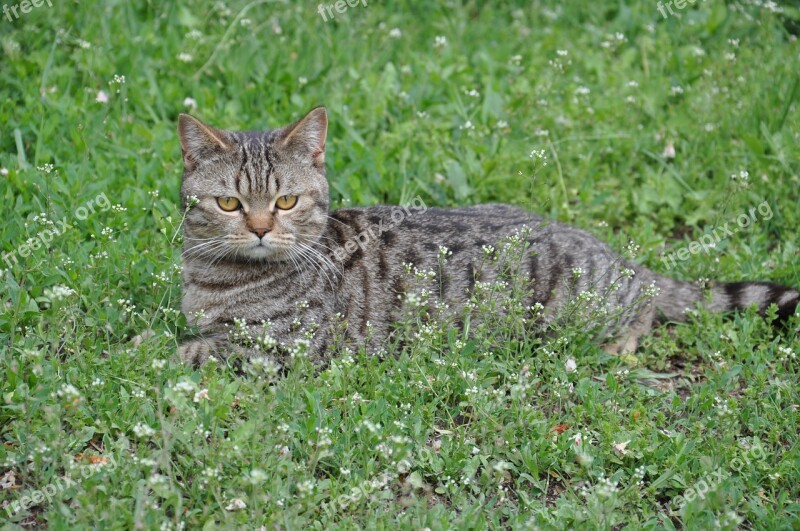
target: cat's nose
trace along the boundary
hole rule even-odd
[[[268,228],[251,228],[250,231],[257,235],[259,238],[263,238],[264,235],[270,231],[270,229]]]

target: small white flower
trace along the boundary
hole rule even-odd
[[[226,507],[226,511],[238,511],[242,510],[246,508],[245,502],[238,498],[233,498]]]
[[[390,30],[389,35],[390,37],[395,38],[400,38],[402,35],[402,31],[398,28],[394,28]]]
[[[447,43],[447,38],[444,36],[436,36],[434,40],[434,48],[443,48],[447,46],[448,42]]]
[[[73,400],[80,399],[80,394],[76,387],[71,384],[63,384],[60,388],[56,393],[58,397],[71,399]]]
[[[146,424],[140,422],[133,427],[133,431],[136,436],[140,438],[151,437],[157,432]]]
[[[569,358],[565,363],[565,368],[567,372],[575,372],[577,369],[577,364],[574,358]]]
[[[299,85],[302,86],[306,85],[308,83],[308,79],[305,77],[299,77],[298,80]]]
[[[107,92],[101,90],[97,92],[96,98],[96,102],[101,103],[107,103],[109,100],[109,96]]]
[[[208,400],[209,398],[209,394],[208,389],[202,389],[198,391],[194,394],[194,396],[193,400],[196,404],[202,400]]]
[[[191,54],[184,52],[177,54],[177,59],[182,62],[190,62],[193,60],[193,56]]]
[[[1,168],[0,169],[0,175],[3,176],[7,176],[9,175],[9,171],[7,168],[3,167]]]
[[[75,294],[76,292],[70,288],[62,285],[58,285],[51,287],[44,290],[43,294],[52,301],[59,301],[71,296]]]
[[[676,151],[673,142],[668,142],[665,146],[661,156],[666,160],[670,160],[675,159],[676,155]]]
[[[188,108],[192,110],[194,110],[197,108],[197,104],[196,100],[190,97],[186,97],[183,101],[183,105]]]
[[[179,392],[191,392],[196,388],[196,384],[193,382],[184,380],[177,383],[172,387],[174,391]]]

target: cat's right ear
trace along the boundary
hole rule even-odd
[[[187,114],[180,114],[179,118],[178,131],[181,144],[184,163],[187,170],[193,170],[200,161],[217,157],[231,150],[234,146],[225,132],[214,128]]]

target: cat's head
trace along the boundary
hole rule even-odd
[[[329,193],[324,167],[327,115],[324,107],[317,107],[293,125],[266,132],[238,132],[215,129],[188,115],[181,113],[178,128],[185,167],[181,192],[182,204],[190,207],[184,222],[186,259],[253,261],[282,261],[300,258],[308,253],[308,247],[319,240],[327,224]]]

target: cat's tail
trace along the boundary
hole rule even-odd
[[[797,310],[800,299],[800,290],[768,282],[748,282],[718,283],[710,286],[711,298],[707,297],[704,288],[697,283],[680,281],[666,277],[658,277],[656,282],[661,292],[655,297],[656,314],[662,320],[682,321],[686,319],[685,312],[700,303],[711,312],[724,312],[748,308],[754,305],[758,307],[759,312],[763,314],[772,303],[778,307],[777,316],[779,321],[787,321]]]

